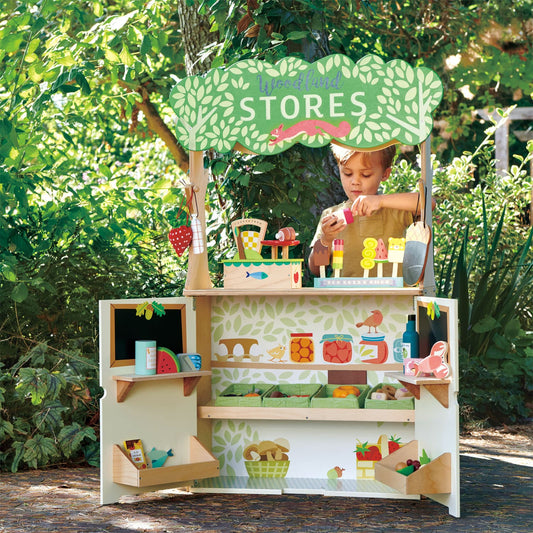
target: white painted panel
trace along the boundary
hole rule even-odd
[[[165,466],[182,464],[188,461],[190,435],[196,435],[197,424],[196,411],[196,392],[187,397],[183,397],[183,380],[173,380],[136,383],[124,401],[119,403],[116,399],[116,383],[113,379],[114,375],[134,374],[134,366],[124,366],[110,367],[110,357],[111,335],[110,329],[112,304],[136,304],[146,302],[146,299],[100,301],[100,384],[106,392],[100,402],[100,434],[101,504],[116,502],[121,496],[155,490],[153,487],[138,488],[112,483],[112,448],[114,444],[122,445],[124,440],[138,438],[142,440],[146,453],[153,447],[166,451],[171,448],[175,456],[167,459]],[[186,304],[187,351],[196,352],[195,315],[190,298],[161,298],[154,300],[162,304]]]

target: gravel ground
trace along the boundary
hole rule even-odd
[[[61,468],[0,475],[0,533],[55,532],[93,533],[172,532],[237,533],[242,532],[340,533],[359,532],[468,532],[529,533],[533,528],[532,496],[533,492],[533,424],[478,430],[461,436],[461,518],[457,519],[449,515],[446,508],[426,498],[419,501],[328,497],[304,495],[265,496],[245,495],[191,494],[180,490],[164,491],[129,498],[118,504],[99,506],[99,470],[94,468]]]

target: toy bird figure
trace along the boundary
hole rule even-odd
[[[370,333],[372,328],[374,328],[374,332],[377,333],[377,327],[383,322],[383,317],[382,313],[378,310],[373,310],[371,315],[362,322],[356,323],[356,327],[368,326],[368,333]]]
[[[285,354],[285,346],[279,345],[274,348],[267,350],[267,352],[271,358],[270,361],[286,362],[283,359],[283,358]]]

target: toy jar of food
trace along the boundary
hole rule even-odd
[[[362,362],[367,363],[382,364],[386,362],[388,357],[388,346],[385,340],[385,336],[380,333],[370,333],[366,334],[363,334],[360,343],[360,347],[359,351]]]
[[[291,333],[290,352],[290,357],[292,361],[300,363],[308,363],[314,361],[314,345],[312,335],[312,333]]]
[[[349,363],[352,358],[352,336],[347,334],[325,334],[320,342],[323,343],[323,358],[325,362],[338,363]]]

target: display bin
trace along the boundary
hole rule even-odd
[[[396,383],[380,383],[369,390],[365,400],[365,409],[407,409],[411,410],[414,409],[414,397],[406,398],[398,400],[379,400],[371,399],[371,394],[386,385],[391,385],[397,389],[403,388],[403,385]]]
[[[357,388],[360,392],[359,396],[350,395],[344,398],[333,398],[333,391],[338,387],[344,385],[328,384],[321,387],[319,391],[315,394],[311,400],[311,407],[318,408],[363,408],[364,406],[365,399],[370,389],[370,386],[361,384],[351,385]]]
[[[413,440],[375,464],[375,479],[395,489],[402,494],[446,494],[451,492],[451,453],[445,453],[440,455],[408,476],[395,471],[395,466],[400,462],[404,462],[408,459],[417,459],[421,452],[418,441]]]
[[[236,383],[229,386],[216,397],[214,402],[216,406],[229,406],[252,407],[260,407],[262,404],[262,399],[274,386],[273,384],[257,383]],[[255,390],[261,391],[259,396],[247,397],[244,395]]]
[[[262,405],[265,407],[310,407],[310,402],[313,396],[318,392],[322,385],[320,384],[281,384],[279,385],[275,385],[263,398]],[[287,395],[286,397],[276,398],[272,398],[271,395],[275,390]]]
[[[184,464],[154,468],[138,469],[118,443],[113,445],[113,461],[112,478],[115,483],[136,487],[146,487],[180,482],[219,476],[219,462],[199,441],[195,436],[190,436],[189,443],[189,460]]]

